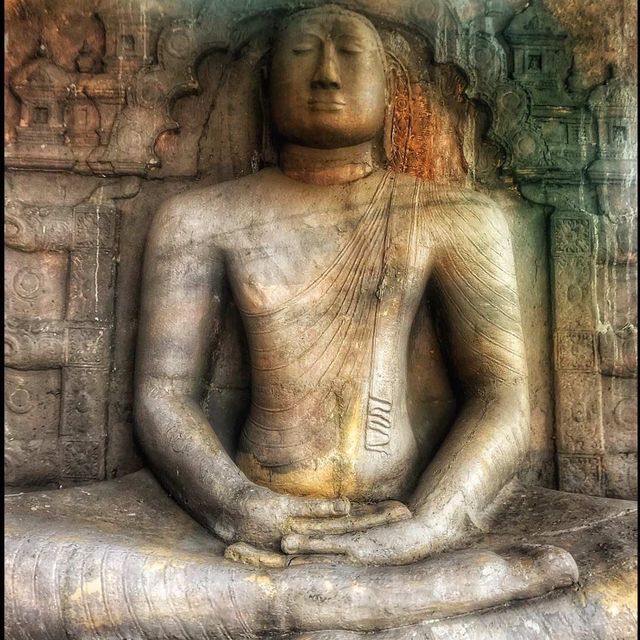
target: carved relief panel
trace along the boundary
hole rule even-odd
[[[19,200],[9,190],[6,195],[5,232],[6,259],[5,270],[5,307],[6,319],[5,342],[5,480],[8,485],[38,485],[59,484],[105,478],[106,430],[115,280],[118,213],[113,201],[88,200],[75,206],[40,206]]]
[[[41,474],[40,480],[47,483],[69,479],[87,479],[104,477],[100,459],[104,459],[106,394],[108,390],[109,362],[107,352],[112,315],[115,226],[115,208],[102,206],[59,208],[42,211],[23,203],[13,203],[6,218],[7,270],[5,296],[8,319],[5,340],[5,363],[9,370],[6,393],[7,423],[5,454],[10,460],[7,483],[18,484],[21,480],[10,472],[16,469],[26,476]],[[40,420],[34,414],[46,401],[43,391],[51,397],[49,414],[55,411],[55,418],[33,430]],[[22,398],[19,408],[13,398]],[[41,475],[44,466],[49,472]]]
[[[553,207],[550,227],[555,363],[556,441],[560,490],[628,498],[636,498],[635,463],[637,456],[637,432],[635,411],[637,392],[627,383],[637,376],[637,351],[636,282],[637,246],[634,239],[637,217],[634,199],[636,176],[633,166],[636,150],[630,140],[636,137],[635,99],[630,88],[614,77],[586,97],[569,93],[565,87],[571,61],[566,35],[548,17],[541,2],[535,3],[512,21],[505,34],[513,47],[514,72],[532,95],[531,114],[540,125],[541,137],[547,149],[547,161],[520,168],[519,184],[524,197]],[[538,57],[554,61],[551,65],[539,64]]]

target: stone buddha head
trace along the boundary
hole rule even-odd
[[[378,33],[370,21],[361,15],[334,5],[322,7],[298,12],[286,19],[279,28],[272,52],[269,74],[269,89],[272,124],[283,141],[318,149],[329,149],[355,146],[373,140],[383,129],[388,96],[385,52]]]

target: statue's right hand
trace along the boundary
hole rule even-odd
[[[244,542],[262,548],[279,550],[283,536],[292,532],[291,524],[304,519],[330,519],[343,518],[348,515],[351,507],[349,500],[345,498],[326,499],[322,498],[308,498],[279,494],[268,489],[252,483],[241,490],[225,505],[213,528],[214,532],[227,543]]]

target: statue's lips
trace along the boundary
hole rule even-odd
[[[308,100],[308,105],[310,110],[323,111],[338,111],[344,108],[345,104],[345,101],[338,99],[320,99],[312,98]]]

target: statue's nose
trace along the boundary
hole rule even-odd
[[[329,41],[324,43],[318,65],[311,82],[311,87],[318,89],[340,89],[341,87],[339,68],[336,58],[335,46]]]

